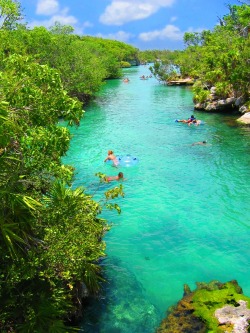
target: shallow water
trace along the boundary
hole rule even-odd
[[[115,175],[122,170],[127,180],[123,182],[125,197],[117,200],[122,210],[121,216],[114,212],[104,212],[103,216],[114,224],[105,237],[107,245],[107,258],[102,262],[108,282],[104,287],[102,296],[97,303],[93,300],[86,311],[82,332],[95,333],[152,333],[163,317],[167,308],[177,302],[182,296],[185,282],[193,289],[196,281],[220,280],[222,283],[236,278],[245,293],[250,297],[250,285],[249,281],[250,261],[249,238],[250,234],[249,211],[249,149],[250,129],[236,125],[236,116],[193,112],[192,92],[188,87],[169,87],[161,85],[153,78],[144,81],[139,79],[141,74],[149,75],[148,67],[141,66],[124,71],[130,79],[130,83],[124,83],[120,80],[111,80],[104,86],[95,102],[88,107],[79,128],[71,130],[74,135],[68,155],[63,162],[75,165],[77,173],[74,186],[84,185],[90,194],[95,192],[98,180],[94,173],[102,172],[108,175]],[[109,148],[119,155],[130,154],[138,158],[139,162],[136,166],[115,168],[103,162]],[[187,118],[193,113],[200,119],[206,124],[198,127],[174,122],[175,119]],[[95,197],[98,201],[105,191],[116,183],[102,185],[96,192]],[[193,142],[208,140],[205,146],[197,145],[191,146]]]

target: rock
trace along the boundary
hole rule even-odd
[[[214,87],[210,87],[212,88],[210,90],[211,94],[216,94],[216,87],[212,86]]]
[[[189,293],[186,297],[185,295],[182,300],[178,302],[177,306],[172,308],[165,320],[163,320],[160,326],[156,331],[156,333],[184,333],[188,332],[205,333],[207,332],[207,327],[205,323],[199,318],[193,314],[195,310],[192,303],[193,293]]]
[[[194,80],[190,78],[186,78],[186,79],[175,80],[167,81],[167,84],[170,85],[193,85],[194,81]]]
[[[226,105],[226,101],[222,99],[221,100],[217,100],[219,101],[217,102],[219,106],[223,106]]]
[[[186,284],[184,284],[184,292],[183,296],[185,296],[191,293],[191,291],[190,287]]]
[[[239,112],[243,114],[247,113],[249,110],[247,106],[245,105],[244,105],[239,108]]]
[[[205,103],[196,103],[194,107],[195,110],[204,110],[206,106]]]
[[[248,113],[242,114],[244,115],[239,118],[236,120],[240,123],[249,125],[250,123],[250,112],[246,112]]]
[[[213,101],[217,100],[218,97],[214,94],[209,94],[207,98],[208,101]]]
[[[235,104],[236,99],[233,97],[229,97],[231,98],[227,98],[225,101],[226,104],[230,105]]]
[[[220,324],[226,324],[233,325],[233,331],[231,332],[238,333],[247,333],[248,331],[247,329],[249,324],[250,316],[250,309],[247,308],[247,302],[242,300],[238,301],[239,306],[235,307],[228,305],[216,310],[215,312],[215,316],[218,320]]]
[[[218,109],[218,104],[217,102],[213,102],[211,103],[207,103],[206,107],[205,105],[205,110],[208,111],[217,111]]]
[[[242,96],[241,96],[237,98],[235,102],[235,106],[239,107],[239,106],[243,105],[244,101],[245,103],[245,98]]]
[[[167,316],[162,322],[156,333],[196,333],[219,332],[244,333],[248,330],[250,315],[250,309],[247,309],[246,305],[250,303],[250,298],[243,295],[241,287],[238,284],[236,280],[234,280],[224,283],[217,281],[212,281],[209,283],[202,282],[196,283],[197,287],[195,291],[191,291],[187,285],[184,285],[184,297],[178,302],[176,306],[171,307],[168,311]]]

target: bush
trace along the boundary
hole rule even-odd
[[[124,68],[130,68],[131,66],[131,64],[129,62],[125,61],[121,61],[121,67]]]

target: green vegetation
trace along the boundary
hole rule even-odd
[[[106,79],[117,78],[122,76],[121,68],[123,63],[138,64],[138,50],[131,46],[121,42],[86,36],[81,37],[73,34],[73,28],[68,26],[63,26],[57,23],[48,30],[43,27],[36,27],[32,30],[28,30],[22,25],[14,30],[0,29],[0,36],[1,40],[0,51],[0,68],[1,70],[3,60],[10,54],[29,55],[36,62],[42,65],[47,65],[52,68],[56,69],[60,76],[64,88],[72,97],[76,97],[81,101],[86,102],[95,95],[95,94],[105,82]]]
[[[111,200],[123,195],[122,186],[109,190],[101,201],[97,202],[82,188],[73,188],[74,169],[70,166],[62,164],[61,159],[66,153],[69,147],[70,137],[69,126],[78,126],[84,113],[82,102],[90,99],[100,88],[107,78],[120,76],[121,63],[136,60],[137,49],[120,42],[78,36],[73,34],[73,28],[56,23],[50,30],[40,27],[30,30],[18,23],[21,18],[20,6],[18,2],[9,0],[1,0],[0,4],[1,16],[0,39],[0,177],[0,248],[1,252],[0,269],[0,331],[4,333],[11,332],[39,333],[46,332],[52,333],[76,331],[72,326],[82,314],[82,294],[98,294],[103,275],[98,261],[105,256],[105,244],[102,239],[104,232],[109,229],[108,222],[99,216],[103,209],[115,209],[120,213],[120,207]],[[58,123],[61,118],[68,126]]]
[[[221,333],[225,331],[224,329],[219,327],[218,319],[214,316],[215,310],[222,308],[226,305],[230,305],[234,307],[238,306],[240,300],[247,301],[250,305],[250,298],[242,294],[242,290],[235,281],[231,281],[224,284],[221,284],[222,286],[218,288],[215,287],[216,284],[211,283],[212,287],[211,289],[207,288],[210,286],[203,285],[201,284],[197,290],[196,290],[192,299],[194,311],[194,315],[205,321],[208,328],[208,332],[216,332]]]
[[[224,283],[215,280],[208,283],[202,282],[196,282],[197,288],[193,291],[191,291],[188,285],[184,285],[184,296],[176,305],[169,308],[166,318],[162,322],[160,326],[156,331],[158,333],[180,333],[185,332],[214,333],[233,332],[234,321],[241,318],[242,312],[239,311],[240,301],[246,302],[248,309],[250,304],[250,298],[243,295],[242,289],[235,280]],[[219,323],[215,311],[226,307],[230,306],[235,315],[231,314],[231,322],[229,321],[224,324]]]
[[[218,25],[211,31],[204,31],[200,33],[185,33],[184,38],[186,46],[185,50],[181,51],[172,51],[151,52],[146,51],[139,56],[145,59],[152,61],[154,56],[154,66],[152,68],[152,73],[161,81],[166,82],[176,76],[175,69],[171,66],[176,65],[180,70],[180,78],[190,77],[195,79],[196,83],[194,87],[194,101],[197,102],[203,101],[207,94],[203,89],[208,89],[213,86],[216,88],[216,94],[219,98],[236,97],[242,97],[245,101],[249,100],[250,90],[250,68],[249,64],[250,44],[250,28],[249,24],[250,10],[250,6],[246,4],[241,5],[228,5],[229,14],[224,16],[220,21],[220,25]]]
[[[104,255],[105,244],[102,240],[102,235],[108,228],[106,221],[98,217],[106,203],[111,207],[106,196],[105,203],[98,203],[81,188],[72,190],[73,168],[61,163],[61,158],[66,152],[69,146],[70,136],[68,129],[58,125],[58,118],[62,118],[70,124],[78,124],[83,113],[82,106],[78,100],[70,97],[63,88],[60,77],[54,69],[33,62],[30,58],[14,54],[7,57],[3,63],[4,69],[1,73],[0,104],[0,188],[1,210],[0,222],[1,252],[0,296],[1,305],[0,324],[1,332],[65,332],[65,319],[77,317],[79,294],[82,288],[87,288],[90,293],[98,292],[101,274],[98,262]],[[122,188],[113,192],[113,198],[122,195]]]

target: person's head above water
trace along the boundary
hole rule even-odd
[[[108,155],[112,155],[113,153],[113,151],[112,150],[108,150]]]
[[[191,117],[191,119],[195,119],[194,115],[191,115],[190,119]]]
[[[118,175],[119,180],[120,178],[124,178],[124,176],[122,172],[119,172]]]
[[[205,144],[208,142],[205,140],[203,141],[201,142]]]

